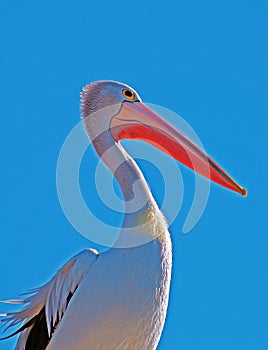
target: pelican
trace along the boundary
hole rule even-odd
[[[8,327],[19,326],[18,330],[7,337],[19,334],[15,350],[154,350],[158,345],[164,325],[168,304],[172,263],[172,245],[167,223],[156,203],[144,178],[142,173],[135,162],[122,146],[119,141],[125,138],[138,139],[148,142],[200,174],[221,185],[245,196],[247,191],[233,180],[228,174],[189,139],[144,104],[135,90],[129,86],[119,82],[106,80],[94,82],[85,86],[81,94],[81,109],[87,133],[94,146],[97,153],[105,164],[113,173],[121,187],[126,209],[121,232],[118,239],[122,243],[105,252],[100,253],[93,249],[86,249],[73,257],[45,284],[28,294],[24,299],[10,300],[5,302],[22,304],[21,311],[5,314],[2,321]],[[127,248],[128,234],[132,237],[130,246]],[[138,244],[132,244],[137,239]]]

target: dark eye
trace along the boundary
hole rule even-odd
[[[131,90],[125,89],[121,91],[123,92],[122,93],[125,98],[129,100],[134,100],[135,96],[135,95]]]

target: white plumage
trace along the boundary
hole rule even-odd
[[[171,242],[165,221],[158,209],[156,210],[154,221],[161,237],[138,247],[125,249],[113,248],[109,252],[101,253],[91,249],[86,249],[67,262],[47,284],[34,291],[32,295],[20,301],[26,308],[20,312],[8,315],[6,320],[13,326],[21,322],[25,325],[45,308],[46,321],[50,342],[46,350],[57,350],[122,349],[131,349],[135,350],[146,349],[155,349],[158,343],[164,323],[168,300],[171,269]],[[21,332],[16,350],[25,350],[25,343],[31,330],[31,326]],[[66,299],[71,292],[73,295],[66,310]]]

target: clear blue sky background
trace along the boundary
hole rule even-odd
[[[263,350],[268,348],[267,222],[265,218],[267,203],[267,109],[265,102],[267,71],[267,50],[265,46],[267,11],[263,1],[228,0],[221,2],[211,0],[125,2],[99,1],[5,1],[0,4],[1,56],[0,150],[1,154],[1,208],[0,299],[14,297],[47,281],[66,260],[79,251],[93,244],[78,234],[66,220],[58,201],[55,183],[55,169],[60,148],[67,134],[79,119],[79,91],[86,83],[99,79],[114,79],[128,83],[137,89],[145,101],[155,103],[174,110],[186,119],[197,132],[210,155],[223,165],[250,192],[246,199],[212,184],[209,201],[202,219],[189,235],[182,235],[181,230],[193,196],[194,178],[192,173],[182,168],[185,187],[184,201],[180,216],[171,227],[174,249],[174,266],[169,311],[159,350],[221,350],[226,349]],[[160,198],[158,177],[153,167],[142,165],[156,198]],[[14,339],[0,344],[0,350],[13,349]],[[95,186],[82,175],[84,189]]]

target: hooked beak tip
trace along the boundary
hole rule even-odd
[[[241,193],[244,198],[246,198],[248,194],[246,189],[244,188],[243,187]]]

